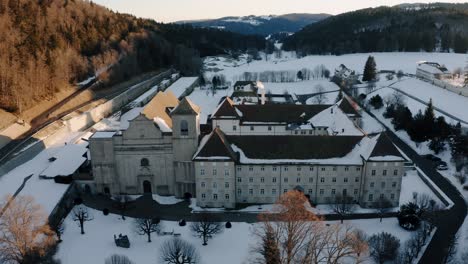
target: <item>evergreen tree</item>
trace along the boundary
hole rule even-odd
[[[303,74],[302,71],[298,71],[297,74],[297,79],[300,79],[302,82],[303,78]]]
[[[362,81],[371,81],[376,80],[377,75],[377,71],[376,64],[375,60],[373,56],[369,56],[365,65],[363,77]]]
[[[372,97],[369,101],[369,102],[375,109],[379,109],[383,107],[383,101],[380,95],[378,93],[377,95]]]
[[[423,125],[421,128],[423,134],[425,139],[428,140],[433,138],[434,136],[435,117],[433,104],[431,98],[426,109],[424,113]]]
[[[412,125],[413,119],[412,114],[408,107],[400,105],[396,108],[394,118],[392,121],[393,125],[396,130],[408,130]]]

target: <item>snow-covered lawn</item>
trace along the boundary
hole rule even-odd
[[[269,60],[265,61],[263,53],[261,61],[254,61],[247,65],[243,56],[238,62],[224,57],[210,57],[205,60],[205,67],[208,69],[217,69],[217,71],[208,72],[208,77],[217,74],[224,74],[229,81],[245,72],[284,71],[298,71],[304,68],[312,69],[317,66],[323,64],[333,73],[336,68],[341,64],[345,65],[349,68],[359,73],[363,72],[364,66],[368,56],[370,55],[374,56],[379,70],[401,70],[406,73],[415,74],[418,61],[434,61],[447,66],[449,70],[453,70],[458,67],[463,68],[465,64],[466,58],[466,54],[444,53],[410,52],[404,53],[372,53],[350,54],[338,56],[330,55],[319,56],[321,55],[308,56],[298,59],[292,54],[288,52],[283,52],[283,57],[278,59],[271,55]]]
[[[290,94],[302,95],[303,94],[310,94],[317,93],[317,86],[323,87],[323,92],[338,91],[340,89],[336,84],[331,82],[327,79],[321,79],[317,80],[312,80],[293,82],[276,83],[264,82],[264,86],[267,93],[271,92],[273,94],[282,94],[287,91]],[[333,100],[337,97],[335,96]]]
[[[113,254],[120,254],[128,256],[135,264],[159,263],[160,249],[162,243],[172,236],[157,236],[153,234],[152,243],[148,243],[145,236],[140,236],[134,233],[131,217],[123,221],[116,215],[103,216],[102,212],[90,209],[94,216],[94,220],[85,223],[85,235],[80,235],[79,228],[76,223],[72,221],[72,217],[68,216],[65,222],[65,230],[62,237],[63,241],[59,246],[56,258],[67,264],[96,263],[104,263],[105,258]],[[255,224],[239,223],[233,223],[231,229],[226,229],[220,234],[209,240],[207,246],[202,246],[202,241],[191,234],[188,222],[186,227],[180,227],[177,222],[162,221],[163,230],[182,234],[181,238],[196,246],[204,264],[233,264],[248,263],[251,254],[250,250],[256,242],[256,238],[252,234]],[[396,218],[389,218],[380,223],[378,219],[356,220],[344,221],[349,225],[362,230],[369,236],[383,231],[391,233],[400,239],[402,245],[409,239],[412,233],[406,231],[399,226]],[[116,247],[112,236],[120,234],[128,235],[131,245],[129,249]],[[369,259],[366,263],[373,263]]]

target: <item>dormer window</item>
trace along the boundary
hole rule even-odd
[[[180,124],[180,134],[183,136],[188,136],[189,133],[188,128],[188,122],[186,120],[182,120]]]

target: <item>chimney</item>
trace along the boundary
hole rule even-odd
[[[266,100],[265,93],[265,88],[262,82],[258,81],[257,82],[257,87],[260,91],[261,95],[260,102],[261,100],[261,105],[265,105]]]

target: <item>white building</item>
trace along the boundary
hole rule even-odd
[[[445,66],[440,65],[439,63],[433,62],[428,62],[422,61],[424,62],[419,62],[417,68],[416,72],[416,76],[427,81],[432,81],[435,79],[443,80],[444,79],[450,78],[453,76],[452,75]]]

